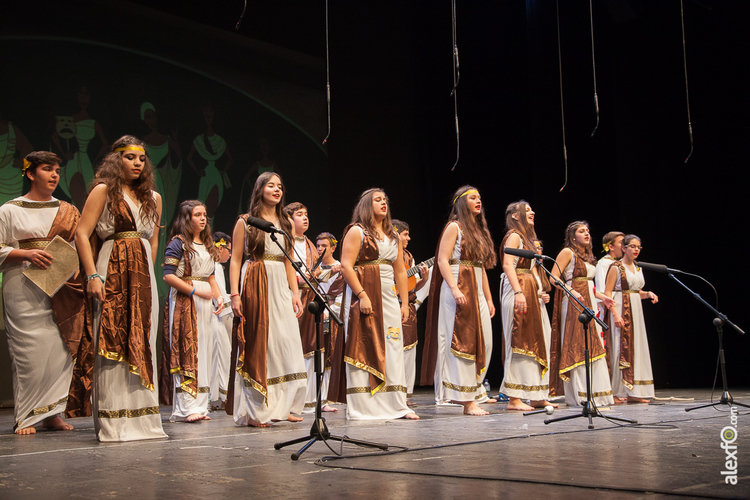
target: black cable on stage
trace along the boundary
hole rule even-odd
[[[460,145],[459,123],[457,97],[457,88],[460,80],[459,61],[457,42],[456,2],[456,0],[451,0],[452,18],[452,47],[453,69],[453,87],[451,92],[454,102],[454,112],[456,139],[456,159],[450,171],[454,171],[459,161]]]
[[[690,144],[690,149],[688,154],[684,161],[685,165],[689,160],[693,154],[694,146],[693,128],[692,126],[688,81],[686,50],[685,24],[684,21],[684,9],[683,0],[680,0],[680,12],[682,41],[683,63],[685,86],[686,105],[688,122],[688,132]]]
[[[591,39],[591,51],[592,65],[594,100],[596,122],[593,130],[589,136],[593,138],[599,128],[600,116],[600,112],[597,88],[597,75],[595,57],[594,29],[592,0],[589,0],[590,31]]]
[[[239,31],[240,27],[245,15],[247,6],[247,0],[244,0],[243,5],[243,7],[239,18],[236,24],[235,25],[235,31]]]
[[[322,142],[324,146],[327,142],[331,133],[331,105],[330,74],[329,69],[330,65],[329,60],[329,23],[328,0],[325,0],[325,41],[326,63],[326,92],[327,114],[327,133]]]
[[[562,139],[564,166],[564,170],[565,174],[564,179],[564,183],[559,192],[563,191],[567,185],[568,181],[568,161],[566,139],[566,137],[564,103],[563,80],[561,49],[560,21],[559,10],[559,0],[555,0],[556,12],[557,43],[559,74],[560,100]]]

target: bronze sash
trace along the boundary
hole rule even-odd
[[[633,390],[634,384],[634,350],[633,341],[634,333],[633,326],[632,307],[625,268],[621,261],[616,261],[609,267],[616,267],[620,275],[620,279],[622,299],[622,309],[621,314],[624,324],[620,331],[620,338],[618,367],[621,371],[623,384],[629,390]]]
[[[513,315],[513,325],[511,335],[511,347],[512,353],[529,357],[536,361],[540,366],[542,377],[546,373],[549,367],[541,317],[541,311],[539,301],[539,291],[537,281],[531,270],[531,260],[520,258],[517,263],[516,272],[517,278],[527,304],[527,310],[526,315],[514,308]],[[505,236],[500,246],[501,250],[506,247],[507,238],[516,231],[509,231]],[[500,296],[502,301],[504,291],[501,289]]]
[[[315,350],[316,344],[316,331],[315,316],[307,312],[307,306],[315,297],[314,291],[305,285],[300,287],[300,297],[304,311],[301,317],[298,319],[303,350],[305,358],[312,356]],[[309,238],[305,237],[306,247],[306,260],[305,267],[309,270],[314,266],[315,262],[318,257],[318,253],[316,248]]]
[[[189,394],[195,399],[198,394],[198,344],[197,319],[193,298],[178,291],[175,295],[172,324],[171,330],[169,323],[169,300],[165,303],[163,324],[162,347],[160,362],[160,401],[164,404],[169,405],[173,403],[173,385],[172,375],[177,374],[181,377],[179,390]],[[184,276],[180,278],[192,286],[192,268],[189,255],[184,251],[184,239],[178,235],[183,244]]]
[[[335,321],[330,321],[329,330],[329,334],[326,340],[326,366],[331,366],[331,372],[327,400],[336,402],[346,403],[346,380],[344,356],[344,345],[345,343],[343,326],[339,326]],[[332,299],[343,293],[346,288],[346,283],[343,277],[343,274],[339,274],[329,289],[328,296]],[[341,315],[343,316],[343,306]]]
[[[550,352],[550,396],[559,396],[564,394],[563,381],[569,381],[569,372],[575,368],[585,364],[584,355],[584,346],[585,340],[583,326],[578,320],[578,312],[573,301],[568,301],[565,325],[561,325],[561,309],[564,292],[557,290],[555,296],[552,323],[552,332]],[[571,287],[582,295],[582,301],[587,307],[592,308],[591,298],[588,287],[589,280],[575,278],[585,278],[587,274],[585,263],[581,257],[574,255],[574,267],[572,279],[569,283]],[[590,322],[588,330],[591,362],[604,358],[606,354],[596,331],[595,325]],[[561,336],[564,327],[565,339],[563,344]]]
[[[402,333],[404,346],[404,350],[407,350],[415,348],[418,342],[417,320],[416,299],[416,292],[410,291],[408,295],[409,316],[406,321],[402,323]],[[413,257],[411,253],[405,249],[403,251],[403,258],[406,270],[412,267]]]
[[[451,344],[451,352],[456,356],[474,361],[477,377],[480,377],[485,368],[485,347],[478,301],[478,284],[476,280],[474,263],[478,261],[474,256],[466,255],[462,238],[460,261],[469,261],[471,265],[459,264],[459,268],[457,286],[467,299],[467,304],[463,306],[457,304],[454,328]],[[437,361],[438,331],[440,295],[443,278],[438,268],[438,272],[433,272],[429,295],[433,298],[428,304],[425,338],[420,377],[420,385],[433,385],[435,368]],[[435,255],[437,260],[437,255],[439,248],[439,239]]]
[[[107,268],[105,287],[105,300],[103,301],[98,339],[98,354],[111,360],[126,363],[131,373],[138,376],[142,385],[150,390],[154,390],[154,378],[152,360],[152,354],[149,343],[151,323],[150,319],[152,298],[150,281],[151,271],[145,249],[140,238],[112,239],[112,249]],[[135,219],[126,201],[122,200],[111,208],[115,223],[115,233],[136,232]]]

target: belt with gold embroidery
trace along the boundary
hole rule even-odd
[[[480,261],[475,261],[456,259],[450,259],[449,262],[450,265],[455,265],[471,267],[483,267],[483,263]]]
[[[186,281],[188,280],[195,281],[200,281],[207,282],[209,279],[209,277],[199,276],[183,276],[179,278]]]
[[[592,281],[595,279],[592,277],[576,277],[571,281]],[[570,281],[569,279],[568,281]]]
[[[35,238],[33,239],[27,239],[19,241],[19,249],[42,249],[46,247],[50,243],[51,239],[49,238]]]
[[[620,290],[624,293],[640,293],[641,290],[632,290],[628,289],[630,290]]]
[[[283,255],[265,254],[263,254],[260,260],[269,261],[284,262],[285,258]]]
[[[377,260],[363,261],[358,261],[355,263],[355,267],[373,265],[392,265],[394,261],[393,261],[386,259],[375,259]]]
[[[519,274],[530,274],[533,272],[529,269],[522,268],[520,269],[516,269],[516,273]]]
[[[107,241],[111,240],[128,239],[148,239],[145,233],[137,231],[124,231],[122,232],[113,233],[113,234],[106,238]]]

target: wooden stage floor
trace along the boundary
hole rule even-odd
[[[328,441],[331,448],[345,456],[337,459],[324,443],[316,443],[295,462],[289,456],[298,446],[275,451],[273,444],[306,435],[313,419],[307,414],[303,423],[277,423],[269,429],[239,428],[225,413],[212,412],[212,420],[196,424],[170,423],[168,408],[161,408],[167,440],[98,444],[90,417],[69,420],[77,428],[70,432],[39,432],[33,436],[15,436],[11,431],[13,420],[11,410],[0,410],[0,498],[178,498],[182,499],[229,498],[461,498],[538,497],[580,499],[582,495],[599,493],[611,498],[663,497],[724,498],[750,498],[750,411],[739,407],[734,419],[738,462],[737,485],[726,485],[722,473],[727,455],[722,448],[721,430],[733,424],[728,407],[708,408],[686,413],[685,408],[709,401],[710,390],[657,390],[657,397],[695,397],[695,401],[659,401],[649,405],[620,405],[604,410],[602,414],[637,419],[638,425],[618,425],[597,417],[592,431],[583,417],[545,426],[546,414],[526,416],[506,410],[504,404],[482,405],[492,413],[483,417],[462,416],[459,408],[433,406],[431,391],[418,391],[415,397],[421,421],[346,422],[343,405],[337,414],[325,414],[331,433],[391,445],[388,453]],[[750,405],[750,390],[732,390],[735,400]],[[554,417],[581,411],[560,406]]]

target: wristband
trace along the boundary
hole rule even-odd
[[[230,298],[241,295],[238,293],[232,293],[234,294],[230,294]]]
[[[194,294],[196,289],[195,288],[194,286],[190,294],[189,293],[189,297],[192,297]]]
[[[517,291],[516,292],[515,290],[514,295],[522,294],[524,292],[521,290]]]
[[[104,285],[105,281],[99,274],[95,273],[94,274],[88,275],[86,278],[86,282],[88,283],[91,279],[98,278]]]
[[[356,294],[356,298],[357,297],[359,298],[360,295],[365,292],[364,287],[360,292]]]

